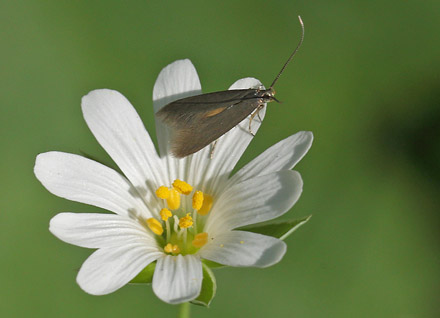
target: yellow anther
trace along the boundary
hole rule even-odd
[[[179,208],[180,206],[180,193],[174,188],[170,190],[170,194],[168,198],[167,199],[168,208],[171,210],[175,210]]]
[[[195,235],[193,242],[192,240],[192,245],[197,248],[199,248],[203,246],[207,243],[208,239],[208,233],[204,232]]]
[[[164,247],[164,251],[167,253],[171,253],[176,254],[180,253],[180,249],[178,245],[173,245],[170,243],[169,243]]]
[[[173,245],[170,243],[169,243],[164,247],[164,251],[167,253],[172,253],[172,251]]]
[[[224,246],[224,244],[220,244],[220,247],[223,248]]]
[[[203,203],[201,207],[198,211],[199,214],[203,216],[208,214],[212,208],[213,200],[212,196],[205,194],[203,196]]]
[[[240,241],[240,244],[244,244],[244,241]]]
[[[163,208],[162,210],[161,208],[160,214],[161,218],[163,221],[167,221],[169,217],[173,216],[172,215],[171,211],[169,209]]]
[[[193,209],[198,210],[200,210],[203,204],[204,198],[203,192],[201,191],[196,191],[193,196],[192,205]]]
[[[156,194],[158,198],[163,199],[167,199],[170,195],[170,189],[164,186],[160,186],[156,191]]]
[[[192,226],[193,225],[193,221],[192,218],[189,213],[185,216],[181,218],[180,217],[179,224],[180,228],[187,228]]]
[[[191,193],[193,189],[193,187],[187,183],[178,179],[176,179],[172,184],[174,188],[182,194],[187,195]]]
[[[153,233],[157,235],[162,235],[163,231],[163,228],[160,222],[154,218],[150,218],[146,220],[148,226]]]
[[[172,253],[176,254],[180,253],[180,249],[178,245],[173,245],[172,248]]]

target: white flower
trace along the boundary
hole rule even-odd
[[[151,262],[157,261],[153,279],[153,290],[161,300],[173,304],[193,300],[199,295],[202,281],[202,258],[226,265],[264,267],[277,263],[286,251],[286,243],[275,238],[253,233],[233,230],[239,227],[276,218],[289,210],[298,199],[302,190],[302,181],[299,173],[290,170],[305,154],[311,146],[313,135],[309,132],[300,132],[274,145],[231,177],[230,173],[252,139],[247,129],[248,119],[219,139],[213,158],[209,158],[210,146],[181,160],[168,155],[168,131],[157,121],[157,132],[160,152],[159,156],[136,111],[126,98],[116,91],[94,90],[82,99],[82,108],[85,120],[98,141],[118,166],[125,176],[95,161],[73,154],[54,152],[39,154],[34,169],[37,177],[50,192],[63,198],[96,206],[116,214],[91,213],[60,213],[50,220],[50,231],[64,242],[96,250],[83,264],[76,279],[81,288],[90,294],[99,295],[111,293],[126,284]],[[201,86],[195,69],[189,60],[179,60],[162,69],[154,87],[153,97],[155,112],[173,100],[201,93]],[[257,79],[245,78],[232,85],[230,89],[250,88],[262,85]],[[255,119],[251,125],[254,132],[258,129],[260,122]],[[172,185],[175,180],[183,180],[181,184]],[[176,188],[185,194],[177,193]],[[264,116],[264,109],[259,116]]]

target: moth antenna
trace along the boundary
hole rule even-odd
[[[275,84],[279,78],[281,74],[282,74],[289,63],[293,58],[301,46],[303,42],[304,38],[305,28],[304,29],[304,24],[300,16],[298,16],[299,21],[301,26],[301,29],[302,31],[300,40],[297,46],[288,59],[285,63],[280,71],[272,83],[269,88],[269,90],[272,89]]]

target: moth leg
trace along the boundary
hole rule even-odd
[[[216,147],[218,140],[219,139],[215,140],[215,141],[211,143],[211,149],[209,158],[212,159],[213,159],[214,151]]]
[[[251,135],[254,136],[256,135],[251,131],[251,125],[252,121],[256,115],[260,120],[261,123],[261,117],[259,115],[260,110],[264,107],[264,104],[260,104],[256,109],[251,115],[249,121],[249,125],[248,129]]]

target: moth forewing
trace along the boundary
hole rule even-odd
[[[193,96],[181,99],[173,102],[163,107],[156,115],[166,124],[172,127],[186,127],[194,123],[199,123],[203,118],[212,117],[245,99],[249,99],[253,97],[253,93],[249,94],[249,91],[257,91],[255,90],[244,89],[246,90],[233,90],[216,92]]]
[[[174,156],[181,158],[196,152],[200,150],[216,140],[234,127],[251,114],[257,108],[270,100],[263,98],[263,94],[268,91],[257,89],[242,89],[240,90],[233,90],[210,93],[186,98],[170,103],[157,113],[158,117],[166,124],[172,128],[171,150]]]

